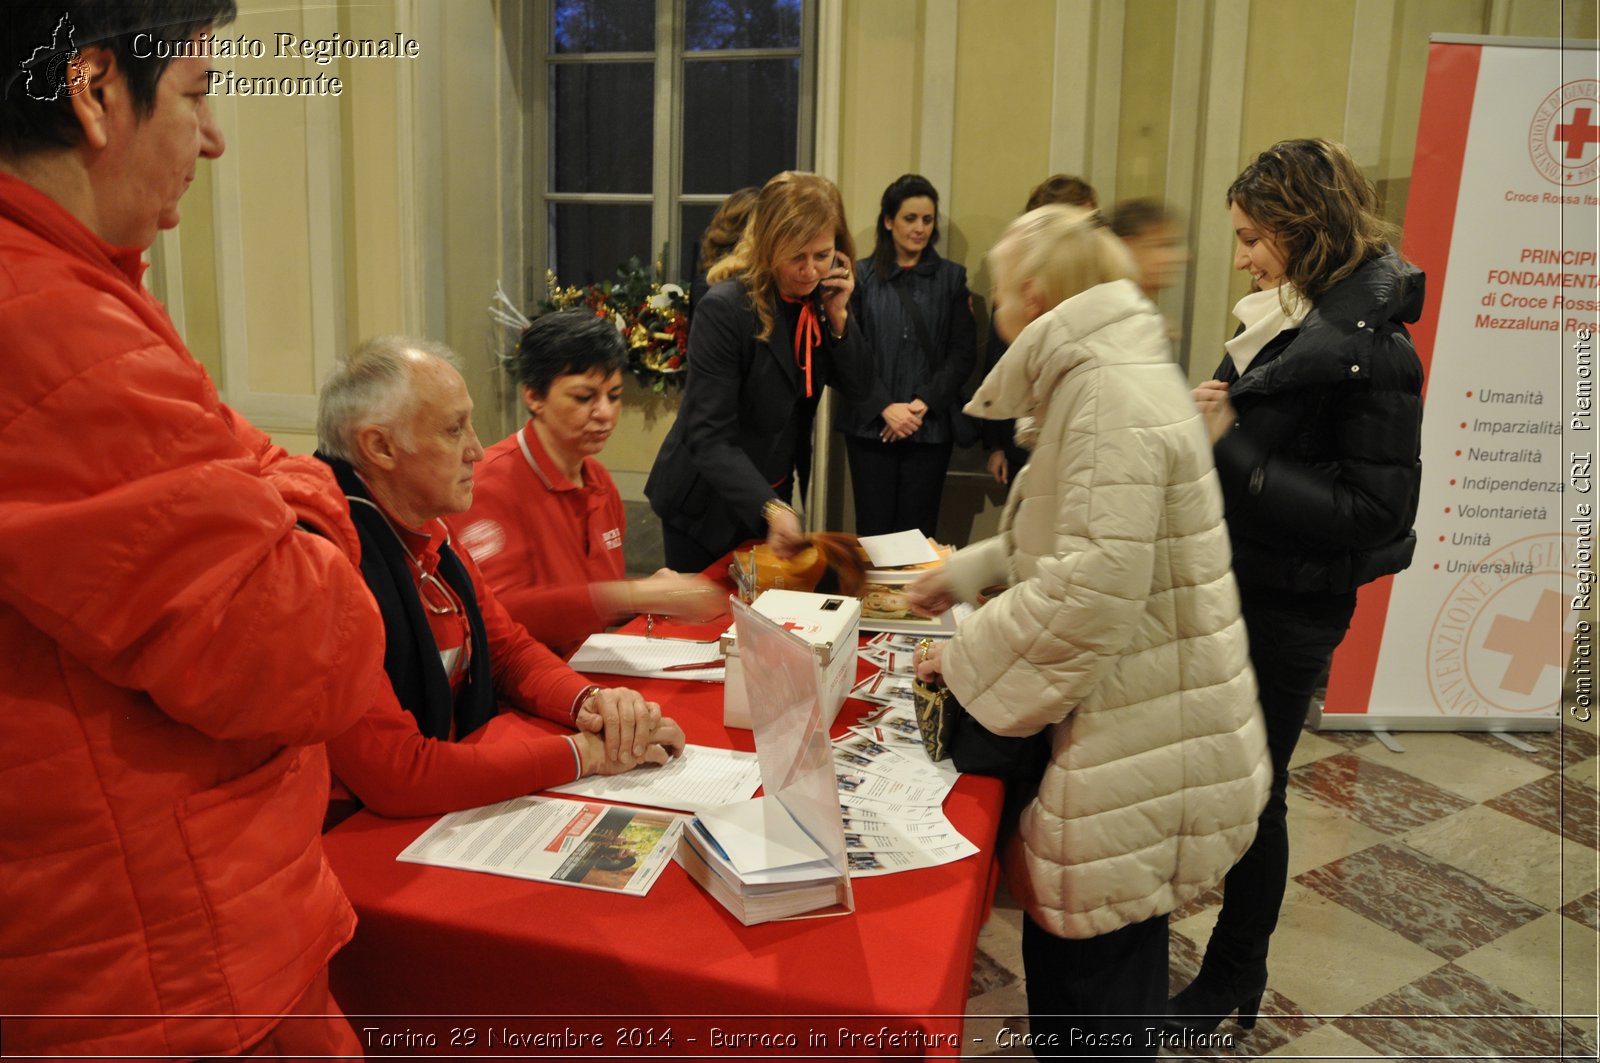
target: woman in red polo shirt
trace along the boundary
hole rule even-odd
[[[617,619],[643,612],[708,621],[726,610],[726,594],[708,579],[662,570],[647,578],[626,581],[623,551],[624,513],[620,493],[598,457],[616,426],[621,402],[624,341],[611,321],[577,308],[543,315],[527,326],[506,362],[531,416],[521,430],[489,448],[478,470],[471,509],[454,520],[458,538],[513,618],[563,656]]]

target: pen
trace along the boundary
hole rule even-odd
[[[663,672],[672,672],[694,670],[715,667],[725,667],[725,658],[719,657],[707,661],[676,664],[659,669]]]

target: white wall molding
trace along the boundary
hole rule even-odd
[[[347,342],[343,194],[343,173],[340,110],[332,100],[309,99],[305,105],[305,133],[308,242],[313,372],[313,386],[316,391],[331,372]],[[314,39],[330,39],[339,29],[337,8],[329,6],[307,6],[303,13],[305,32]],[[315,425],[313,401],[313,416],[307,427]]]
[[[844,0],[818,0],[818,17],[816,51],[815,125],[813,167],[815,172],[837,182],[840,176],[843,94],[843,80]]]
[[[916,171],[928,179],[944,198],[944,212],[947,218],[952,214],[952,192],[956,95],[956,72],[959,16],[957,0],[925,0],[922,16],[921,71],[921,110]]]
[[[840,177],[843,94],[844,0],[818,0],[816,59],[815,124],[813,170],[837,183]],[[814,427],[812,473],[802,518],[808,530],[824,530],[828,523],[825,512],[831,466],[830,454],[833,401],[832,388],[822,394]]]
[[[187,341],[185,295],[180,237],[176,228],[160,231],[151,251],[152,267],[148,276],[158,286],[151,290],[163,304],[176,330]]]
[[[445,309],[443,226],[438,224],[444,192],[439,145],[443,143],[441,58],[438,48],[423,48],[417,61],[395,64],[397,101],[396,162],[400,188],[398,222],[405,261],[400,264],[404,331],[413,335],[443,336]],[[445,41],[441,4],[428,0],[395,0],[395,30],[416,41]]]
[[[1204,99],[1193,194],[1194,216],[1192,223],[1195,281],[1183,323],[1183,334],[1191,352],[1190,375],[1209,376],[1215,350],[1223,338],[1229,313],[1229,293],[1234,236],[1228,214],[1221,208],[1228,187],[1238,172],[1241,145],[1250,0],[1213,0],[1200,81]],[[1227,42],[1227,47],[1216,47],[1214,42]],[[1174,85],[1175,97],[1181,86]]]
[[[1049,151],[1048,157],[1050,173],[1085,174],[1089,169],[1093,102],[1091,95],[1095,22],[1093,0],[1055,0],[1055,31]]]
[[[238,151],[224,153],[212,162],[213,215],[222,375],[220,387],[227,401],[252,420],[256,420],[249,383],[249,339],[245,305],[246,275],[242,233],[240,165]],[[212,97],[211,106],[226,141],[239,142],[239,116],[237,99],[232,94]]]
[[[1358,164],[1369,171],[1376,171],[1383,162],[1389,89],[1395,67],[1393,47],[1376,47],[1377,42],[1390,41],[1396,36],[1397,0],[1356,0],[1352,33],[1343,139]]]
[[[1095,187],[1099,203],[1108,209],[1117,199],[1118,151],[1121,120],[1122,58],[1124,41],[1125,9],[1120,0],[1102,0],[1097,6],[1094,46],[1093,89],[1090,111],[1090,152],[1085,169],[1078,172]]]
[[[1204,114],[1204,83],[1208,43],[1209,6],[1202,2],[1174,4],[1175,29],[1166,171],[1163,184],[1165,204],[1183,218],[1187,243],[1192,250],[1198,243],[1197,229],[1201,205],[1197,204],[1200,145]],[[1171,320],[1183,321],[1190,296],[1190,269],[1179,273],[1173,286],[1160,293],[1157,304]],[[1177,354],[1187,369],[1191,357],[1186,343]]]
[[[213,211],[222,378],[221,389],[228,402],[264,431],[314,432],[316,416],[316,389],[334,365],[346,340],[345,265],[343,250],[342,152],[339,108],[332,99],[311,96],[298,103],[303,120],[304,168],[302,174],[305,210],[300,222],[305,226],[307,260],[302,264],[253,261],[244,238],[245,193],[240,153],[227,151],[213,163]],[[253,359],[279,357],[300,352],[267,351],[252,343],[250,324],[250,271],[273,269],[303,273],[309,299],[311,393],[259,392],[252,386]],[[245,116],[236,97],[218,94],[210,101],[226,140],[242,143],[248,135],[241,128]],[[302,12],[304,32],[316,38],[328,38],[339,29],[336,7],[305,7]],[[302,74],[338,73],[338,65],[317,68],[309,58],[301,60]],[[277,106],[250,102],[245,106]]]

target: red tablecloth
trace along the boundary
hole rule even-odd
[[[946,816],[983,852],[950,865],[854,881],[854,914],[745,927],[673,864],[643,898],[395,861],[433,819],[389,820],[361,812],[324,838],[328,855],[360,917],[357,935],[332,964],[334,990],[372,1055],[524,1055],[545,1058],[731,1058],[739,1056],[880,1054],[936,1057],[956,1055],[978,928],[988,909],[1001,790],[995,779],[964,775],[945,801]],[[641,679],[630,682],[682,723],[692,743],[753,750],[752,732],[722,727],[722,685]],[[845,702],[835,733],[869,707],[854,700]],[[597,675],[596,680],[622,686],[630,681]]]

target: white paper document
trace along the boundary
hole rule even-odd
[[[663,811],[544,797],[521,797],[491,805],[452,813],[441,818],[397,856],[397,860],[638,895],[644,895],[670,861],[687,818]]]
[[[761,883],[763,873],[800,865],[812,867],[811,876],[816,877],[817,866],[826,864],[828,854],[808,836],[775,796],[769,795],[752,801],[740,801],[701,813],[699,819],[727,858],[748,882]]]
[[[862,536],[859,540],[861,547],[865,550],[872,565],[877,568],[890,568],[939,561],[939,555],[923,534],[917,528],[903,531],[873,536]]]
[[[719,643],[600,633],[589,636],[568,662],[572,669],[583,674],[597,673],[635,677],[660,678],[722,683],[726,675]]]
[[[551,788],[551,792],[639,804],[696,813],[731,802],[749,799],[761,785],[756,754],[691,744],[665,765],[641,767],[615,776],[592,775],[561,786]]]

